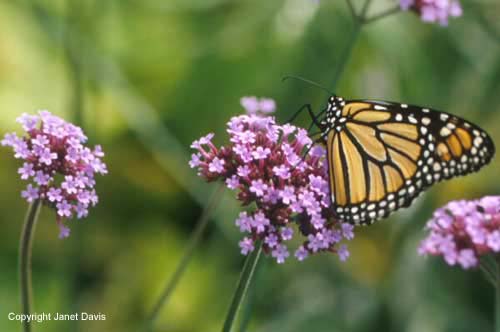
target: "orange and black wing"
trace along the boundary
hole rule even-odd
[[[369,224],[388,215],[399,208],[408,206],[421,192],[435,182],[476,171],[490,161],[495,151],[491,138],[477,126],[451,114],[415,106],[378,101],[363,100],[345,102],[341,111],[343,122],[342,127],[331,127],[326,136],[331,193],[334,212],[340,220],[357,224]]]

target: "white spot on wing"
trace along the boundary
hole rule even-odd
[[[443,137],[445,137],[451,134],[450,128],[449,130],[447,127],[443,127],[442,129],[441,127],[440,134]]]

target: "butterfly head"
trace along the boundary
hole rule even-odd
[[[345,104],[345,100],[341,97],[333,95],[329,98],[326,113],[324,117],[320,122],[322,131],[322,136],[325,138],[331,130],[341,131],[343,128],[347,119],[343,116],[342,111]]]

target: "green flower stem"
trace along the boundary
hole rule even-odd
[[[492,285],[492,286],[496,287],[496,274],[487,264],[482,261],[481,260],[479,266],[485,277],[487,281],[491,283]]]
[[[500,332],[500,260],[496,258],[495,270],[496,268],[495,275],[496,273],[495,296],[495,332]]]
[[[351,11],[353,17],[354,25],[353,30],[350,37],[347,45],[343,52],[337,65],[333,80],[332,81],[332,88],[334,91],[346,67],[348,61],[356,43],[360,34],[362,28],[366,21],[365,19],[371,0],[366,0],[361,10],[360,15],[356,14],[353,6],[350,0],[347,0],[347,3]]]
[[[19,267],[20,279],[20,291],[22,310],[22,314],[29,315],[31,312],[32,292],[31,277],[31,264],[32,242],[35,229],[41,205],[41,201],[37,198],[29,207],[25,220],[20,241]],[[23,323],[23,332],[31,332],[31,323],[26,320]]]
[[[231,330],[237,314],[244,298],[249,286],[259,260],[262,250],[262,244],[259,240],[255,245],[256,247],[254,251],[246,258],[237,287],[235,292],[227,315],[221,332],[231,332]]]
[[[395,7],[389,9],[373,16],[368,18],[364,19],[364,24],[366,24],[374,22],[391,15],[394,14],[401,12],[401,8],[399,6],[395,6]]]
[[[84,84],[83,59],[82,54],[83,50],[80,44],[76,41],[74,39],[71,32],[75,30],[79,31],[81,23],[81,16],[84,9],[83,4],[81,0],[67,0],[67,11],[64,34],[64,47],[68,68],[68,73],[72,82],[72,94],[69,107],[73,112],[73,123],[79,126],[83,127],[84,115]]]
[[[362,23],[356,20],[354,24],[355,24],[347,45],[343,52],[337,65],[333,80],[332,81],[332,89],[335,90],[340,79],[344,71],[350,56],[359,36],[362,27]]]
[[[346,0],[347,4],[348,7],[353,18],[353,19],[357,19],[357,16],[356,11],[352,2],[352,0]]]
[[[201,216],[196,225],[194,230],[191,235],[182,257],[177,267],[172,276],[168,281],[158,301],[153,308],[148,320],[149,329],[154,324],[162,308],[166,305],[177,285],[181,277],[184,273],[194,253],[195,249],[200,241],[201,237],[207,226],[211,216],[219,203],[224,190],[224,185],[222,183],[211,196],[208,203],[203,211]]]

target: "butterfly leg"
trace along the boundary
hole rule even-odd
[[[313,114],[315,113],[313,112],[310,104],[305,104],[297,111],[295,113],[287,122],[289,123],[295,120],[300,113],[305,110],[307,110],[314,124],[319,127],[321,126],[317,119],[324,111],[323,111],[317,115]]]

